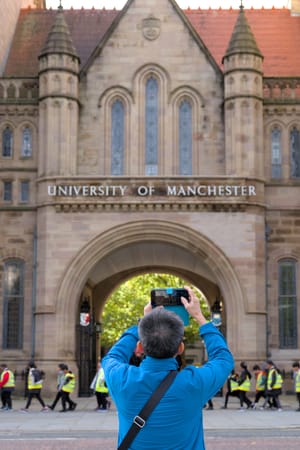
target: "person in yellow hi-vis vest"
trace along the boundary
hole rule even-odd
[[[266,399],[267,380],[267,376],[266,371],[261,369],[259,365],[255,364],[253,367],[253,370],[255,374],[256,384],[256,393],[254,402],[253,409],[257,409],[256,408],[260,399],[262,398]],[[271,402],[272,401],[268,400],[269,406],[270,407],[272,406]]]
[[[1,393],[1,397],[2,405],[1,410],[6,411],[11,411],[12,409],[12,402],[11,395],[15,387],[15,380],[14,373],[8,368],[6,364],[2,364],[0,367],[1,371],[0,383]]]
[[[292,366],[294,374],[294,385],[295,391],[297,398],[299,406],[297,410],[295,411],[300,411],[300,365],[298,361],[295,361]]]
[[[244,410],[243,406],[245,402],[247,404],[247,408],[249,408],[253,406],[253,404],[249,398],[247,397],[246,393],[250,391],[251,385],[251,380],[252,376],[248,370],[245,362],[241,362],[239,366],[243,369],[239,377],[238,384],[240,403],[240,411],[244,411]]]
[[[267,396],[267,400],[264,402],[264,408],[268,399],[272,399],[272,406],[278,409],[278,411],[282,411],[281,404],[279,399],[279,395],[281,395],[282,391],[283,378],[278,368],[274,364],[272,360],[266,360],[267,372],[267,388],[266,392]]]
[[[90,386],[90,387],[94,392],[96,396],[97,402],[97,406],[96,411],[103,411],[107,410],[110,406],[110,402],[107,399],[108,395],[108,389],[105,382],[104,370],[103,369],[100,361],[98,361],[97,370],[97,372]]]
[[[42,411],[48,411],[49,409],[45,404],[41,396],[41,392],[43,384],[43,372],[37,368],[34,362],[30,362],[28,365],[29,370],[27,379],[28,397],[27,402],[25,408],[20,409],[23,412],[28,412],[31,402],[34,397],[38,400],[42,407]]]
[[[77,404],[70,398],[70,394],[74,392],[75,388],[76,381],[75,380],[75,375],[71,372],[73,371],[69,370],[67,366],[66,366],[64,370],[65,374],[65,379],[61,389],[62,397],[61,399],[62,403],[62,410],[59,412],[65,412],[75,410]],[[67,410],[66,406],[67,402],[69,404],[69,408]]]
[[[227,409],[228,402],[229,398],[229,396],[234,397],[240,398],[239,392],[239,388],[238,379],[239,377],[233,368],[230,375],[227,380],[227,391],[225,397],[225,402],[223,407],[222,405],[222,409]]]

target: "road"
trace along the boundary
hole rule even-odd
[[[116,432],[102,432],[58,433],[45,431],[45,433],[15,433],[13,432],[0,435],[0,450],[92,450],[96,449],[109,450],[116,450]],[[299,429],[291,430],[277,429],[279,430],[253,430],[249,431],[245,430],[209,430],[205,432],[206,450],[229,450],[251,449],[294,450],[299,447],[299,443],[300,433]]]

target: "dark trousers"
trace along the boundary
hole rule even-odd
[[[35,397],[39,402],[42,406],[44,409],[45,405],[45,404],[42,398],[41,397],[41,391],[39,390],[34,390],[32,393],[29,389],[28,392],[28,397],[27,402],[25,408],[26,409],[28,409],[30,405],[33,398]]]
[[[267,402],[271,403],[271,405],[278,409],[279,408],[281,408],[281,404],[279,398],[279,394],[280,396],[282,392],[281,389],[274,389],[272,390],[268,390],[266,394],[266,399],[263,406],[264,407],[266,406]]]
[[[10,389],[4,389],[2,387],[1,398],[3,408],[6,407],[8,407],[10,410],[12,407],[12,403],[11,396],[12,390]]]
[[[231,391],[233,392],[228,391],[225,396],[225,400],[224,407],[227,408],[227,404],[228,404],[229,397],[234,397],[239,398],[239,391]]]
[[[107,409],[107,398],[108,394],[106,393],[98,392],[96,391],[95,393],[97,401],[98,407],[98,408],[103,409]]]
[[[67,402],[69,406],[68,410],[72,410],[76,404],[72,401],[70,397],[70,393],[69,392],[61,391],[61,398],[63,411],[64,410],[68,409],[66,408]]]
[[[54,400],[52,404],[51,406],[50,404],[50,407],[53,411],[55,409],[56,405],[62,396],[62,392],[60,391],[58,391]]]
[[[299,409],[300,407],[300,392],[297,392],[296,394],[299,405]]]
[[[242,390],[238,391],[239,393],[240,402],[240,406],[243,407],[243,404],[246,403],[248,408],[252,405],[252,404],[251,400],[247,397],[246,392],[247,391],[243,391]]]

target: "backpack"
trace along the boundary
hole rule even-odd
[[[35,384],[39,384],[42,380],[42,372],[38,369],[33,369],[32,374],[34,381]]]

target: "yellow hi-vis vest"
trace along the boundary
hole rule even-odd
[[[7,373],[9,377],[8,380],[4,386],[3,384],[3,388],[14,388],[15,386],[15,378],[13,372],[8,369],[2,372],[0,381],[2,382],[4,377],[4,374]]]
[[[263,372],[259,372],[256,380],[256,390],[259,391],[264,391],[265,389],[265,378],[266,378]]]
[[[300,393],[300,368],[295,374],[295,391],[296,393]]]
[[[102,367],[99,371],[97,378],[95,389],[96,392],[107,393],[108,393],[108,389],[106,385],[105,384],[104,371]]]
[[[247,376],[244,382],[239,386],[239,390],[248,392],[249,390],[250,392],[251,383],[250,378]]]
[[[28,390],[31,390],[42,389],[43,381],[41,380],[35,384],[34,379],[30,369],[28,376],[28,383],[27,381]]]
[[[72,392],[74,391],[76,382],[75,381],[75,375],[72,373],[67,373],[65,378],[70,380],[69,381],[67,384],[63,385],[61,390],[65,392],[73,393]]]
[[[275,389],[279,389],[282,387],[283,381],[281,374],[278,373],[275,369],[276,368],[273,368],[269,370],[267,384],[267,389],[270,390]],[[271,385],[272,381],[272,376],[275,371],[276,373],[276,378],[275,383],[272,387]]]
[[[230,379],[230,388],[231,392],[238,390],[239,390],[239,386],[238,382],[232,379]]]

